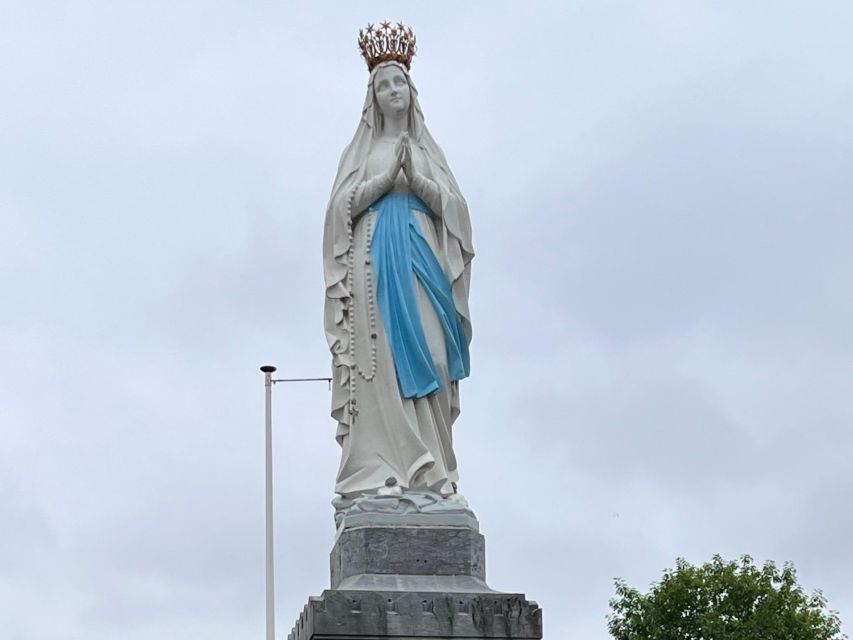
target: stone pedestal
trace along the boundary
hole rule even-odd
[[[287,640],[377,640],[391,638],[402,640],[449,640],[510,639],[539,640],[543,637],[541,611],[536,604],[517,594],[463,594],[427,592],[392,591],[354,591],[330,590],[318,598],[311,598]]]
[[[490,591],[485,583],[485,545],[483,535],[467,527],[383,526],[368,526],[344,530],[340,535],[331,553],[331,589],[356,589],[379,585],[383,588],[394,586],[401,581],[412,587],[418,585],[424,588],[432,582],[440,589],[442,585],[463,584],[475,589]]]
[[[535,602],[527,600],[523,594],[494,592],[485,582],[485,540],[474,526],[430,526],[426,518],[420,525],[391,526],[387,524],[347,528],[340,533],[331,554],[331,588],[318,597],[310,598],[287,640],[377,640],[389,638],[400,640],[510,639],[537,640],[542,639],[542,611]]]

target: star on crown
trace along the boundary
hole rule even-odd
[[[410,69],[412,59],[416,52],[416,39],[411,27],[406,27],[401,21],[393,25],[386,19],[378,27],[368,23],[367,29],[359,29],[358,45],[362,56],[366,61],[369,71],[382,62],[395,61],[404,65],[406,69]]]

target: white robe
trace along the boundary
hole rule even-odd
[[[323,246],[326,287],[325,327],[333,357],[332,415],[338,422],[336,437],[342,448],[342,458],[334,491],[348,498],[377,491],[392,476],[403,488],[435,490],[445,495],[453,493],[458,471],[452,444],[452,425],[459,413],[458,383],[448,380],[444,334],[432,305],[416,281],[422,325],[430,353],[441,378],[442,389],[424,398],[402,398],[398,384],[391,351],[382,326],[369,257],[369,242],[375,227],[376,211],[369,211],[353,216],[350,208],[356,188],[388,166],[392,146],[378,141],[378,109],[374,102],[372,82],[378,66],[371,75],[361,121],[352,142],[343,153],[327,211]],[[417,169],[439,185],[441,202],[434,219],[420,210],[413,213],[452,287],[454,302],[468,341],[471,336],[468,302],[472,249],[467,207],[443,155],[425,127],[414,87],[409,79],[411,91],[409,132]],[[403,172],[399,173],[392,191],[410,191]]]

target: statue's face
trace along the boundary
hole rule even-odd
[[[402,70],[394,64],[379,69],[374,79],[374,93],[380,110],[385,117],[396,118],[408,112],[411,98],[409,84]]]

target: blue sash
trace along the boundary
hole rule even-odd
[[[451,285],[431,249],[413,213],[413,209],[432,215],[428,207],[412,193],[387,193],[371,206],[377,211],[377,220],[371,246],[371,255],[377,283],[376,294],[384,329],[389,341],[401,394],[406,398],[427,396],[441,388],[440,380],[428,348],[421,321],[415,284],[417,278],[435,310],[443,330],[447,354],[448,374],[450,380],[459,380],[469,375],[470,365],[468,345],[453,301]]]

